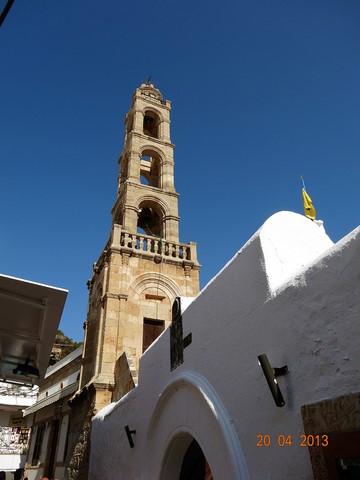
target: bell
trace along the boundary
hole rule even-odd
[[[154,219],[153,212],[151,208],[146,208],[146,207],[141,209],[138,215],[138,227],[142,229],[146,232],[151,235],[151,229],[154,225]]]

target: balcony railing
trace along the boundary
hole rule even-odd
[[[141,234],[133,234],[126,232],[121,232],[120,241],[121,247],[125,247],[133,250],[139,253],[145,253],[159,255],[171,258],[186,260],[193,260],[191,257],[191,247],[189,244],[173,243],[160,238]]]

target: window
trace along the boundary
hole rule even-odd
[[[360,473],[360,431],[350,431],[348,432],[344,432],[328,433],[328,445],[322,448],[329,480],[358,480]]]
[[[162,320],[153,319],[149,319],[145,318],[143,326],[143,354],[147,349],[165,329],[165,322]]]
[[[42,443],[44,435],[45,428],[45,424],[39,424],[37,427],[36,437],[35,442],[32,460],[32,464],[33,466],[38,465],[41,451]]]
[[[60,419],[56,419],[52,420],[48,444],[46,466],[45,464],[44,472],[47,477],[53,478],[56,464],[56,454],[58,443],[58,439],[60,427]]]

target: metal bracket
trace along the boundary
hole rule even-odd
[[[285,366],[278,368],[275,367],[273,368],[274,374],[275,377],[282,376],[288,373],[288,368],[286,364]]]
[[[190,333],[184,338],[183,339],[183,347],[184,349],[189,346],[192,342],[192,333]]]
[[[266,354],[258,355],[258,361],[260,366],[261,366],[269,387],[276,405],[276,406],[281,407],[285,406],[285,401],[282,395],[281,391],[277,382],[276,377],[284,375],[288,373],[288,369],[287,365],[279,368],[274,368],[271,366]]]
[[[176,297],[172,307],[172,322],[170,326],[170,370],[173,371],[180,365],[184,362],[184,349],[188,347],[192,342],[192,333],[189,333],[185,338],[183,335],[183,328],[181,312],[181,301],[180,297]]]
[[[128,425],[124,427],[126,428],[125,429],[128,440],[130,447],[130,448],[134,448],[134,444],[133,440],[132,435],[136,434],[136,430],[130,430]]]

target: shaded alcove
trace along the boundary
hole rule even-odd
[[[119,174],[119,183],[124,183],[128,178],[128,173],[129,175],[128,168],[129,163],[128,156],[126,155],[122,155],[119,160],[120,167]]]
[[[208,463],[200,446],[197,441],[193,439],[186,451],[182,462],[179,480],[213,480],[212,472]]]
[[[160,120],[158,115],[152,111],[148,110],[144,112],[143,128],[143,132],[144,134],[154,138],[159,138],[159,130]]]
[[[155,202],[143,202],[140,206],[138,211],[137,232],[152,236],[161,237],[163,236],[162,221],[162,216]]]

